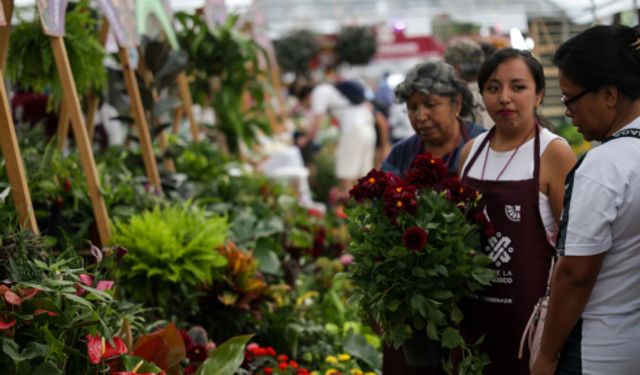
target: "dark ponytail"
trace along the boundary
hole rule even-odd
[[[616,86],[621,93],[633,100],[640,97],[640,29],[632,27],[618,25],[612,26],[599,25],[590,28],[571,38],[558,47],[554,55],[552,61],[570,81],[586,89],[595,91],[605,86],[611,85]]]

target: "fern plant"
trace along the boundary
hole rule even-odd
[[[13,29],[10,37],[7,70],[7,76],[13,82],[19,84],[21,88],[41,93],[51,90],[54,105],[58,106],[62,98],[62,87],[58,76],[53,53],[49,39],[43,32],[40,20],[36,17],[33,21],[20,23]],[[83,94],[91,87],[99,91],[106,82],[106,74],[102,62],[104,55],[104,50],[98,41],[97,22],[89,8],[88,0],[82,0],[65,16],[65,45],[78,93]]]
[[[197,311],[197,297],[196,288],[221,277],[222,268],[227,264],[227,260],[215,249],[224,243],[228,227],[227,217],[208,217],[206,212],[196,206],[187,204],[162,207],[133,216],[127,221],[116,222],[113,242],[130,250],[120,269],[120,278],[125,291],[131,298],[148,306],[158,306],[171,316],[184,318]]]

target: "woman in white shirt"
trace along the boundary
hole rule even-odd
[[[587,140],[597,140],[603,143],[586,154],[567,179],[564,208],[557,246],[560,257],[551,286],[549,306],[539,355],[533,370],[534,375],[567,374],[600,374],[631,375],[640,372],[640,138],[640,33],[638,29],[622,26],[595,26],[566,41],[556,51],[553,60],[559,69],[559,82],[567,114]]]
[[[496,124],[491,130],[469,142],[462,151],[462,180],[477,189],[483,194],[478,206],[495,228],[495,233],[483,239],[482,248],[492,260],[497,277],[489,287],[484,289],[477,299],[468,303],[462,325],[462,331],[468,341],[473,342],[484,334],[484,350],[489,354],[491,363],[486,370],[487,375],[529,375],[528,358],[518,359],[519,341],[535,303],[544,295],[550,264],[554,251],[552,244],[561,210],[564,178],[575,162],[575,156],[567,143],[540,126],[536,112],[543,99],[545,83],[542,66],[529,52],[508,48],[496,52],[482,64],[478,76],[478,82],[488,112]]]

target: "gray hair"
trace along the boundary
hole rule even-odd
[[[468,112],[473,104],[473,97],[466,84],[459,81],[452,66],[442,61],[432,61],[419,64],[412,68],[406,75],[405,80],[396,87],[394,91],[397,101],[402,103],[407,102],[414,93],[419,92],[428,95],[432,94],[450,97],[456,97],[459,93],[462,97],[462,115]]]
[[[480,67],[484,60],[484,53],[481,46],[477,42],[465,38],[456,40],[449,45],[445,52],[444,60],[458,69],[461,78],[467,81],[475,81]]]

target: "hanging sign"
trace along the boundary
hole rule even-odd
[[[37,4],[44,33],[49,36],[59,37],[63,37],[65,32],[65,21],[66,9],[68,0],[38,0]]]
[[[223,24],[226,20],[228,13],[226,5],[224,0],[206,0],[204,7],[205,20],[210,30],[214,29],[218,25]]]
[[[3,7],[4,6],[0,6],[0,27],[2,26],[6,26],[7,24],[6,19],[4,13]],[[1,5],[1,1],[0,4]]]
[[[134,4],[132,0],[98,0],[98,3],[104,15],[107,19],[111,28],[115,35],[119,46],[127,48],[131,48],[137,46],[139,38],[137,32]]]

